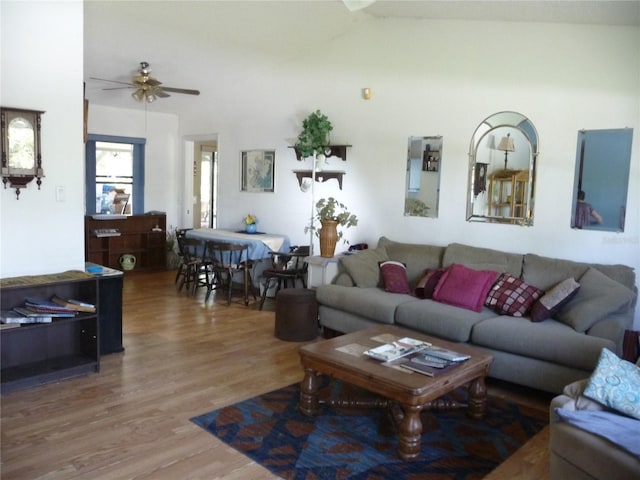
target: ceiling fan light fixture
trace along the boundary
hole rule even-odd
[[[139,102],[141,102],[143,101],[145,97],[144,92],[142,89],[137,89],[136,91],[132,93],[132,97]]]
[[[145,98],[148,103],[152,103],[156,98],[154,94],[148,91]]]

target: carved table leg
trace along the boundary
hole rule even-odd
[[[484,416],[486,408],[487,391],[484,376],[481,376],[471,381],[468,388],[469,398],[468,416],[474,419],[479,420]]]
[[[404,415],[399,427],[399,441],[397,451],[398,455],[401,459],[406,461],[415,459],[419,456],[421,447],[421,441],[422,423],[420,418],[421,406],[417,406],[403,405]]]
[[[300,390],[299,409],[304,415],[311,416],[316,416],[319,412],[319,402],[318,396],[320,383],[318,373],[312,369],[305,367],[304,369],[305,375],[303,380],[300,385]]]

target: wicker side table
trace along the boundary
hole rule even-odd
[[[315,339],[318,334],[318,306],[314,290],[299,288],[287,288],[279,291],[276,296],[275,327],[275,336],[281,340],[290,341],[309,341]]]

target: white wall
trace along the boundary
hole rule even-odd
[[[16,200],[15,190],[0,188],[0,277],[6,277],[27,274],[51,273],[69,269],[84,269],[83,217],[84,213],[84,154],[82,137],[83,123],[83,50],[82,46],[83,24],[82,1],[54,2],[16,2],[3,0],[0,4],[1,28],[1,77],[0,96],[2,106],[43,110],[41,144],[42,159],[45,176],[40,191],[34,181],[20,193],[20,199]],[[64,187],[64,201],[56,201],[56,186]]]

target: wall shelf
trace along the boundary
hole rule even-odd
[[[326,158],[333,157],[333,156],[338,157],[343,161],[347,161],[347,148],[353,147],[351,145],[330,145],[331,153]],[[293,148],[295,151],[297,160],[302,161],[303,159],[301,155],[295,147],[296,146],[291,146],[288,148]]]
[[[344,171],[322,170],[315,173],[315,180],[321,182],[325,182],[331,179],[335,179],[338,181],[339,187],[342,191],[342,183],[343,177],[346,173]],[[302,182],[304,178],[312,178],[312,170],[294,170],[295,175],[296,174],[300,187],[302,187]]]

